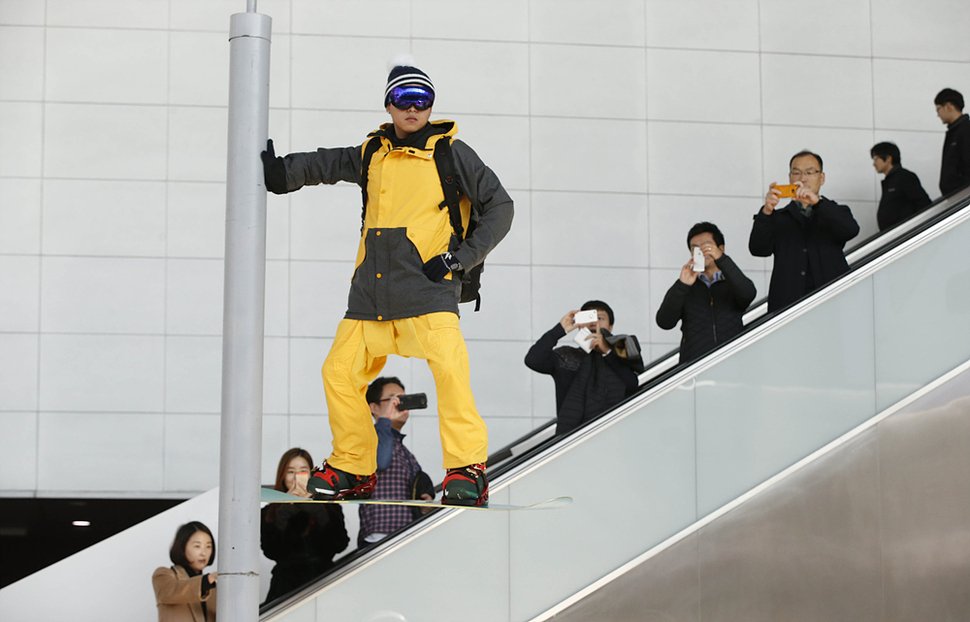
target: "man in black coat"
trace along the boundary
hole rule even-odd
[[[947,88],[940,91],[934,100],[938,116],[948,127],[943,148],[939,188],[944,196],[970,185],[970,117],[963,113],[964,101],[962,94],[953,89]]]
[[[683,266],[680,277],[669,289],[656,315],[656,322],[662,329],[671,330],[680,320],[682,333],[679,363],[686,363],[697,358],[738,334],[743,328],[742,315],[756,296],[756,288],[724,251],[724,238],[717,226],[709,222],[701,222],[691,228],[687,237],[687,244],[693,255],[695,249],[700,249],[704,258],[703,266],[695,266],[693,259]]]
[[[570,311],[531,347],[525,358],[526,365],[534,371],[552,376],[555,383],[557,410],[557,435],[566,433],[590,421],[635,392],[639,384],[638,374],[642,371],[642,358],[628,348],[621,351],[618,343],[612,348],[607,341],[613,328],[614,316],[612,309],[604,302],[592,299],[582,306],[581,311],[596,311],[597,321],[577,324],[575,318],[577,310]],[[582,331],[575,341],[584,340],[584,347],[564,346],[556,347],[557,341],[576,328],[586,328],[589,332]],[[627,336],[635,342],[636,337]]]
[[[755,216],[749,240],[749,250],[753,256],[774,257],[768,297],[768,312],[783,308],[848,271],[848,267],[843,251],[845,243],[859,234],[859,227],[848,207],[820,196],[819,191],[825,180],[821,156],[809,151],[801,151],[790,160],[789,182],[796,187],[793,200],[784,207],[776,209],[783,192],[775,183],[771,183],[764,205]]]
[[[881,142],[872,147],[870,152],[875,170],[886,177],[882,180],[882,194],[877,211],[878,230],[883,231],[906,220],[927,207],[932,202],[923,188],[917,175],[901,166],[901,156],[897,146],[890,142]]]

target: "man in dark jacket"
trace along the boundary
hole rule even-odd
[[[970,185],[970,118],[963,113],[964,101],[962,94],[953,89],[947,88],[940,91],[934,100],[938,116],[948,127],[944,142],[939,186],[943,196]]]
[[[870,152],[875,170],[886,177],[882,180],[882,194],[877,211],[878,230],[883,231],[906,220],[927,207],[932,202],[923,188],[917,175],[901,166],[901,156],[897,146],[890,142],[881,142],[872,147]]]
[[[825,180],[821,156],[809,151],[801,151],[790,160],[789,182],[796,187],[793,201],[781,208],[776,209],[783,193],[775,183],[771,184],[763,206],[754,217],[753,227],[749,239],[749,250],[753,256],[774,257],[768,297],[768,312],[783,308],[848,271],[848,267],[843,251],[845,243],[859,234],[859,227],[848,207],[820,196],[819,191]]]
[[[680,348],[680,363],[688,363],[738,334],[743,328],[742,315],[756,296],[756,289],[752,281],[746,277],[730,257],[724,253],[724,237],[716,225],[703,221],[693,226],[688,233],[687,241],[689,250],[700,249],[704,256],[703,270],[695,270],[693,260],[683,266],[680,277],[669,289],[656,315],[656,323],[665,330],[673,329],[681,321],[682,338]]]
[[[570,311],[531,347],[525,358],[526,365],[534,371],[553,376],[556,391],[557,413],[557,434],[564,434],[591,420],[636,391],[639,384],[638,374],[642,371],[642,360],[608,344],[607,338],[613,328],[614,316],[612,309],[605,302],[594,300],[582,305],[581,311],[596,310],[597,322],[576,324],[574,320],[577,310]],[[569,346],[555,347],[558,341],[568,333],[577,328],[587,328],[590,332],[586,339],[591,349]]]

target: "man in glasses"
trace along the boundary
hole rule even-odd
[[[307,489],[320,499],[367,498],[374,489],[378,440],[365,396],[368,383],[379,375],[389,354],[426,359],[436,382],[439,422],[445,469],[443,503],[478,506],[487,503],[487,429],[476,408],[471,390],[467,350],[459,328],[460,272],[477,266],[510,230],[514,204],[496,176],[465,143],[451,138],[457,133],[455,122],[429,119],[436,94],[431,79],[407,57],[392,60],[383,101],[392,122],[381,126],[360,146],[276,156],[270,140],[263,155],[266,188],[277,195],[320,183],[352,182],[361,186],[364,197],[364,219],[346,311],[322,370],[333,440],[333,454],[311,475]],[[451,141],[450,153],[454,179],[461,193],[460,212],[464,232],[473,216],[478,226],[461,241],[456,234],[434,156],[439,141]]]
[[[411,499],[415,489],[416,477],[424,477],[419,462],[403,443],[405,437],[402,430],[409,417],[409,410],[399,410],[400,397],[405,394],[404,384],[396,377],[379,377],[367,388],[366,399],[374,419],[374,426],[379,439],[377,454],[378,479],[373,495],[374,499]],[[412,521],[414,517],[411,507],[384,505],[359,505],[360,528],[358,538],[358,547],[363,548],[379,541]],[[421,499],[430,500],[434,498],[434,486],[417,492]]]
[[[671,330],[681,321],[682,336],[679,359],[681,364],[690,362],[740,333],[743,327],[742,316],[756,296],[755,285],[724,251],[724,236],[715,224],[708,222],[702,222],[694,225],[687,234],[687,243],[692,255],[698,248],[703,256],[703,266],[695,266],[693,259],[683,266],[679,279],[668,290],[656,315],[656,322],[662,329]]]
[[[821,196],[820,190],[825,181],[821,156],[809,151],[801,151],[790,159],[789,184],[795,186],[793,200],[783,207],[777,208],[783,193],[776,183],[771,184],[762,207],[754,217],[753,227],[749,239],[749,251],[753,256],[774,257],[768,296],[768,312],[781,309],[848,271],[848,267],[843,251],[845,243],[859,234],[859,227],[849,208]]]

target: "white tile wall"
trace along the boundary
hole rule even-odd
[[[870,33],[870,2],[845,2],[838,0],[821,0],[814,2],[808,10],[800,10],[785,0],[760,0],[761,29],[761,50],[767,52],[799,53],[847,56],[869,56],[871,52]]]
[[[437,110],[449,113],[447,118],[461,114],[528,114],[527,96],[529,85],[529,46],[518,43],[507,43],[447,41],[415,39],[412,46],[413,57],[429,75],[435,85]],[[368,107],[371,101],[373,96],[368,97]]]
[[[10,331],[27,332],[39,330],[38,312],[40,304],[40,264],[36,256],[0,255],[0,331]]]
[[[729,2],[710,2],[706,0],[647,0],[646,5],[646,22],[647,44],[652,48],[667,48],[739,51],[759,51],[759,0],[733,0]]]
[[[226,192],[224,183],[169,182],[166,186],[167,195],[166,224],[166,251],[169,257],[223,258],[224,254],[226,208]]]
[[[62,334],[42,334],[40,346],[40,396],[39,409],[46,411],[163,412],[165,368],[164,363],[164,337],[150,336]]]
[[[750,196],[758,193],[755,189],[760,185],[761,127],[756,125],[659,122],[649,122],[648,130],[650,155],[648,159],[650,193],[669,194],[721,196]]]
[[[0,412],[0,480],[2,487],[0,491],[29,491],[37,489],[36,475],[37,417],[36,413],[14,413]],[[0,378],[0,385],[5,381]]]
[[[487,3],[455,3],[448,0],[425,0],[411,5],[411,36],[419,38],[434,38],[446,32],[452,37],[463,40],[514,41],[527,41],[529,37],[528,27],[529,21],[529,4],[520,0],[497,0]]]
[[[291,3],[293,19],[293,31],[297,33],[347,36],[406,37],[410,35],[411,3],[406,0],[378,0],[367,5],[330,0],[293,0]]]
[[[165,264],[166,289],[165,294],[165,329],[169,334],[190,335],[220,335],[223,327],[223,294],[224,288],[223,261],[216,259],[169,259]],[[271,282],[267,276],[267,285]]]
[[[584,0],[529,0],[530,37],[532,41],[578,44],[597,44],[635,46],[643,46],[645,42],[645,28],[644,3],[638,0],[615,0],[601,10],[595,9],[593,4]]]
[[[168,160],[168,179],[183,181],[202,181],[223,182],[226,178],[227,158],[226,147],[228,128],[228,112],[227,108],[177,107],[169,107],[168,128],[169,147]]]
[[[71,103],[47,103],[44,109],[44,174],[53,178],[162,180],[166,177],[166,142],[169,111],[160,106],[107,105]]]
[[[41,182],[38,178],[28,179],[0,178],[0,231],[0,253],[38,253],[40,249],[41,193]]]
[[[36,333],[0,333],[0,352],[4,352],[0,359],[0,411],[34,411],[37,407],[38,370],[38,338]]]
[[[650,49],[647,58],[647,116],[652,120],[739,123],[760,123],[761,116],[759,55],[753,53],[714,51]]]
[[[45,332],[64,333],[121,333],[158,334],[163,332],[165,313],[165,262],[161,259],[68,257],[46,256],[43,260],[41,290],[41,330]]]
[[[882,57],[966,62],[970,60],[970,40],[965,35],[970,24],[970,4],[957,0],[929,0],[918,3],[911,3],[904,0],[872,0],[872,28],[873,54]]]
[[[221,405],[222,337],[184,336],[169,336],[165,342],[165,410],[170,413],[219,413]]]
[[[15,26],[0,26],[0,75],[4,76],[0,84],[0,98],[7,100],[17,100],[38,101],[43,98],[44,76],[44,29],[37,27]]]
[[[127,493],[132,491],[159,492],[163,490],[164,468],[164,414],[102,413],[57,413],[43,412],[39,414],[37,462],[38,466],[37,485],[40,490],[84,492]]]
[[[43,228],[43,252],[56,255],[85,255],[135,257],[162,257],[165,253],[166,221],[166,185],[156,181],[134,182],[109,182],[97,180],[48,180],[44,185]]]
[[[285,414],[289,412],[289,343],[287,338],[283,337],[277,338],[267,337],[264,342],[263,381],[263,411],[267,414]]]
[[[872,127],[873,120],[872,87],[872,60],[867,58],[817,56],[764,53],[762,57],[762,105],[764,122],[770,125],[781,124],[801,126],[844,127],[858,128]]]
[[[92,27],[103,27],[137,29],[165,29],[168,25],[168,2],[164,0],[140,0],[137,4],[123,0],[86,0],[80,3],[72,0],[48,0],[47,5],[47,22],[49,26]]]
[[[532,261],[534,265],[647,267],[649,263],[649,220],[647,198],[644,194],[602,193],[533,192],[532,213],[537,225],[533,234]]]
[[[647,192],[647,134],[645,121],[534,117],[531,124],[532,140],[531,154],[532,188],[542,190],[640,192]]]
[[[165,491],[192,491],[219,486],[220,415],[216,414],[169,414],[164,417],[164,476],[163,485]]]
[[[30,25],[43,26],[45,17],[45,5],[40,3],[29,0],[0,0],[0,23],[12,25]]]
[[[47,100],[97,103],[102,102],[133,104],[165,104],[168,95],[167,62],[168,34],[163,30],[156,31],[112,29],[72,28],[52,28],[47,30],[45,88]]]
[[[533,115],[596,118],[639,119],[645,116],[647,74],[643,48],[623,47],[580,47],[573,45],[537,45],[530,47],[530,82],[531,86],[530,111]]]
[[[885,128],[945,132],[945,126],[937,116],[934,103],[935,96],[945,87],[955,88],[963,93],[970,91],[970,78],[967,74],[965,65],[949,62],[938,62],[874,58],[873,63],[874,114],[876,129]]]
[[[209,32],[182,32],[176,31],[169,34],[168,43],[169,58],[168,73],[170,84],[168,95],[170,105],[183,105],[226,106],[228,101],[228,76],[226,71],[229,61],[229,47],[226,43],[226,33],[221,31]],[[287,58],[285,41],[282,54],[277,53],[280,46],[278,39],[274,37],[270,62],[278,57]]]
[[[17,147],[3,150],[0,154],[0,175],[14,177],[39,177],[42,169],[41,165],[43,114],[43,107],[40,103],[18,102],[0,102],[0,143]]]
[[[867,150],[880,140],[894,140],[931,195],[936,196],[943,128],[931,100],[946,85],[970,94],[970,4],[953,0],[820,0],[796,19],[812,36],[792,35],[793,8],[780,0],[615,0],[540,0],[458,4],[437,0],[383,0],[361,4],[335,0],[260,0],[259,9],[273,17],[270,130],[279,152],[358,144],[389,117],[380,104],[390,55],[410,51],[439,87],[433,117],[456,119],[464,139],[501,178],[516,202],[516,217],[506,241],[487,259],[481,313],[461,307],[478,406],[489,424],[493,450],[554,415],[553,382],[523,367],[528,346],[567,312],[593,297],[607,300],[617,312],[616,330],[638,335],[646,353],[668,352],[681,333],[657,329],[652,316],[686,258],[685,233],[698,220],[712,220],[726,233],[727,250],[765,295],[771,264],[745,250],[752,217],[771,181],[784,181],[790,155],[806,147],[824,155],[826,196],[851,206],[865,237],[873,232],[880,189]],[[215,483],[219,434],[229,16],[244,7],[236,0],[0,1],[0,281],[0,491],[78,491],[108,494],[199,491]],[[262,479],[272,481],[279,455],[293,445],[307,446],[319,463],[330,452],[330,433],[320,371],[344,308],[358,240],[359,190],[345,184],[268,198]],[[412,415],[407,441],[429,473],[442,477],[433,379],[424,361],[390,357],[384,372],[429,395],[430,409]],[[67,460],[80,467],[66,476],[56,467]]]

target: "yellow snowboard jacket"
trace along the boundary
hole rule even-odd
[[[461,243],[454,235],[433,155],[434,145],[439,140],[451,140],[458,130],[453,121],[438,120],[402,140],[396,138],[392,124],[386,124],[368,136],[368,141],[377,140],[382,144],[370,160],[367,178],[367,205],[345,317],[349,319],[387,321],[438,312],[458,312],[461,281],[450,274],[441,282],[430,281],[422,271],[423,263],[450,249],[466,271],[479,264],[510,230],[513,214],[513,202],[497,177],[466,144],[458,140],[451,142],[454,166],[462,196],[462,221],[466,232],[470,218],[476,218],[477,228]],[[314,152],[288,154],[284,159],[288,193],[305,185],[328,184],[344,181],[361,184],[363,177],[361,169],[366,140],[361,146],[331,149],[321,148]]]

